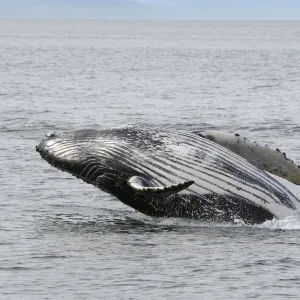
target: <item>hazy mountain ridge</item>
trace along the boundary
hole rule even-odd
[[[236,0],[213,0],[209,1],[205,0],[115,0],[67,0],[63,1],[59,0],[0,0],[0,17],[5,17],[70,18],[86,18],[109,19],[113,18],[138,19],[189,19],[212,20],[295,20],[300,20],[300,0],[263,0],[244,1]]]
[[[48,1],[46,0],[33,0],[29,1],[13,0],[0,0],[0,17],[58,17],[93,18],[122,18],[138,17],[139,14],[142,17],[147,16],[148,12],[152,13],[155,8],[145,4],[130,0],[89,0],[85,1],[79,0],[67,0],[63,2],[59,0]]]

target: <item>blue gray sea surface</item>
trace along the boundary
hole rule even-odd
[[[215,129],[242,134],[280,149],[296,162],[300,164],[300,22],[203,22],[15,20],[0,21],[0,185],[0,299],[253,299],[299,299],[300,275],[300,217],[295,216],[279,221],[273,220],[258,226],[220,224],[174,219],[152,219],[132,210],[110,196],[83,182],[48,165],[35,151],[35,146],[47,132],[87,128],[100,128],[137,122],[144,122],[188,130]],[[285,183],[294,193],[300,197],[300,188],[292,184]]]

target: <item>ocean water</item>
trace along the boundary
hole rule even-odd
[[[296,162],[300,164],[300,22],[195,22],[16,20],[0,20],[0,209],[0,299],[299,299],[300,275],[300,217],[294,216],[281,221],[275,220],[256,226],[221,224],[169,219],[153,219],[136,212],[103,192],[51,167],[34,150],[46,132],[86,128],[98,128],[137,122],[145,122],[189,130],[214,129],[239,133],[281,149]],[[300,197],[300,188],[292,184],[285,183],[296,194]]]

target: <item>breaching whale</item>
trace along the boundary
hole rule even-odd
[[[45,136],[36,148],[42,157],[53,166],[69,173],[89,183],[114,196],[127,205],[144,214],[155,217],[173,217],[199,219],[209,221],[233,221],[237,219],[242,220],[247,223],[260,223],[273,218],[281,219],[293,214],[300,209],[300,201],[285,187],[265,171],[264,162],[267,167],[271,164],[265,157],[266,155],[278,157],[278,152],[257,145],[256,155],[253,149],[248,151],[245,141],[237,143],[239,135],[229,136],[208,132],[190,132],[143,124],[136,124],[100,130],[80,130],[65,132],[58,134],[52,133]],[[300,177],[299,168],[292,162],[286,159],[286,163],[278,161],[276,169],[273,173],[289,179],[289,175],[293,173],[293,181],[297,183]],[[248,148],[254,148],[252,143]],[[272,172],[270,167],[266,170]]]

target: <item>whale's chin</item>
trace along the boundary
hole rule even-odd
[[[84,170],[85,166],[83,161],[76,159],[69,159],[65,157],[63,157],[57,156],[50,151],[40,146],[40,143],[37,147],[36,145],[36,150],[45,161],[46,161],[52,166],[64,172],[70,173],[72,175],[86,182],[92,184],[96,184],[84,175]]]

